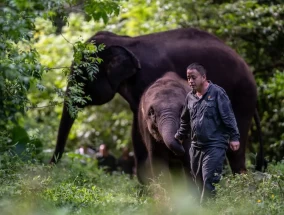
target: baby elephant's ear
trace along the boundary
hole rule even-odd
[[[137,71],[141,69],[140,61],[137,58],[131,51],[124,47],[120,46],[111,46],[104,50],[104,62],[107,66],[107,75],[110,83],[113,89],[113,90],[117,91],[117,89],[121,82],[129,78],[134,75]]]

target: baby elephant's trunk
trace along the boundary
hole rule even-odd
[[[169,149],[175,154],[179,156],[180,156],[184,155],[185,151],[182,145],[179,141],[174,138],[174,136],[177,130],[177,127],[179,127],[172,122],[165,122],[159,126],[159,131],[162,137],[164,142]]]

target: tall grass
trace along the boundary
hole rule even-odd
[[[187,186],[182,183],[176,183],[172,186],[155,181],[149,186],[142,187],[135,178],[132,181],[128,176],[115,173],[112,175],[105,174],[102,170],[97,169],[95,162],[83,157],[65,156],[65,158],[60,164],[55,166],[45,165],[35,160],[27,162],[23,162],[18,156],[12,155],[7,152],[0,156],[0,215],[21,214],[56,214],[60,215],[71,214],[148,214],[211,214],[283,214],[284,208],[284,164],[270,165],[267,173],[261,173],[249,171],[247,174],[233,176],[229,175],[223,178],[220,184],[217,185],[217,196],[213,199],[209,200],[204,206],[200,207],[198,203],[198,198],[190,192]]]

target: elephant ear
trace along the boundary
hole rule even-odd
[[[124,47],[120,46],[109,46],[105,51],[104,63],[106,64],[107,74],[111,87],[116,91],[121,82],[134,75],[141,67],[139,60],[137,58],[131,51]]]

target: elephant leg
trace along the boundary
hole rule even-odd
[[[186,139],[185,141],[184,139],[183,146],[185,150],[185,153],[183,157],[182,156],[182,160],[184,171],[188,180],[191,181],[192,181],[191,168],[190,157],[189,153],[190,145],[190,139]]]
[[[148,153],[146,147],[143,142],[141,134],[139,130],[137,116],[134,115],[133,117],[132,134],[132,139],[133,147],[135,158],[136,169],[136,173],[138,181],[142,184],[146,184],[150,181],[149,180],[151,173],[149,172],[150,162],[149,164]]]
[[[169,153],[170,153],[168,149],[161,143],[154,142],[152,154],[151,158],[152,160],[151,166],[153,171],[154,178],[156,179],[163,184],[167,184],[167,185],[171,184],[171,179],[169,165]]]
[[[253,117],[255,112],[257,100],[257,94],[256,87],[254,81],[249,79],[249,77],[242,80],[235,89],[231,96],[232,100],[231,102],[237,123],[240,135],[240,149],[234,152],[229,148],[227,151],[227,157],[233,174],[238,173],[244,173],[247,171],[246,166],[246,158],[245,158],[247,142],[248,140],[248,135]]]
[[[185,173],[186,179],[188,183],[187,183],[189,190],[193,190],[195,186],[195,183],[192,176],[191,170],[190,153],[189,155],[190,143],[190,139],[185,139],[183,143],[183,146],[185,150],[185,154],[182,158],[182,162],[184,171]]]
[[[178,192],[179,194],[183,193],[187,193],[188,189],[188,178],[187,178],[183,162],[182,162],[181,158],[175,157],[174,158],[170,158],[169,166],[171,183],[173,188],[172,192]]]
[[[240,114],[236,113],[235,113],[239,130],[240,134],[240,146],[239,150],[235,151],[233,151],[229,148],[227,151],[227,155],[231,169],[232,169],[233,174],[238,173],[244,173],[247,171],[246,166],[246,160],[245,156],[246,150],[246,145],[248,137],[248,133],[251,125],[252,117],[253,116],[248,117],[240,116]]]

